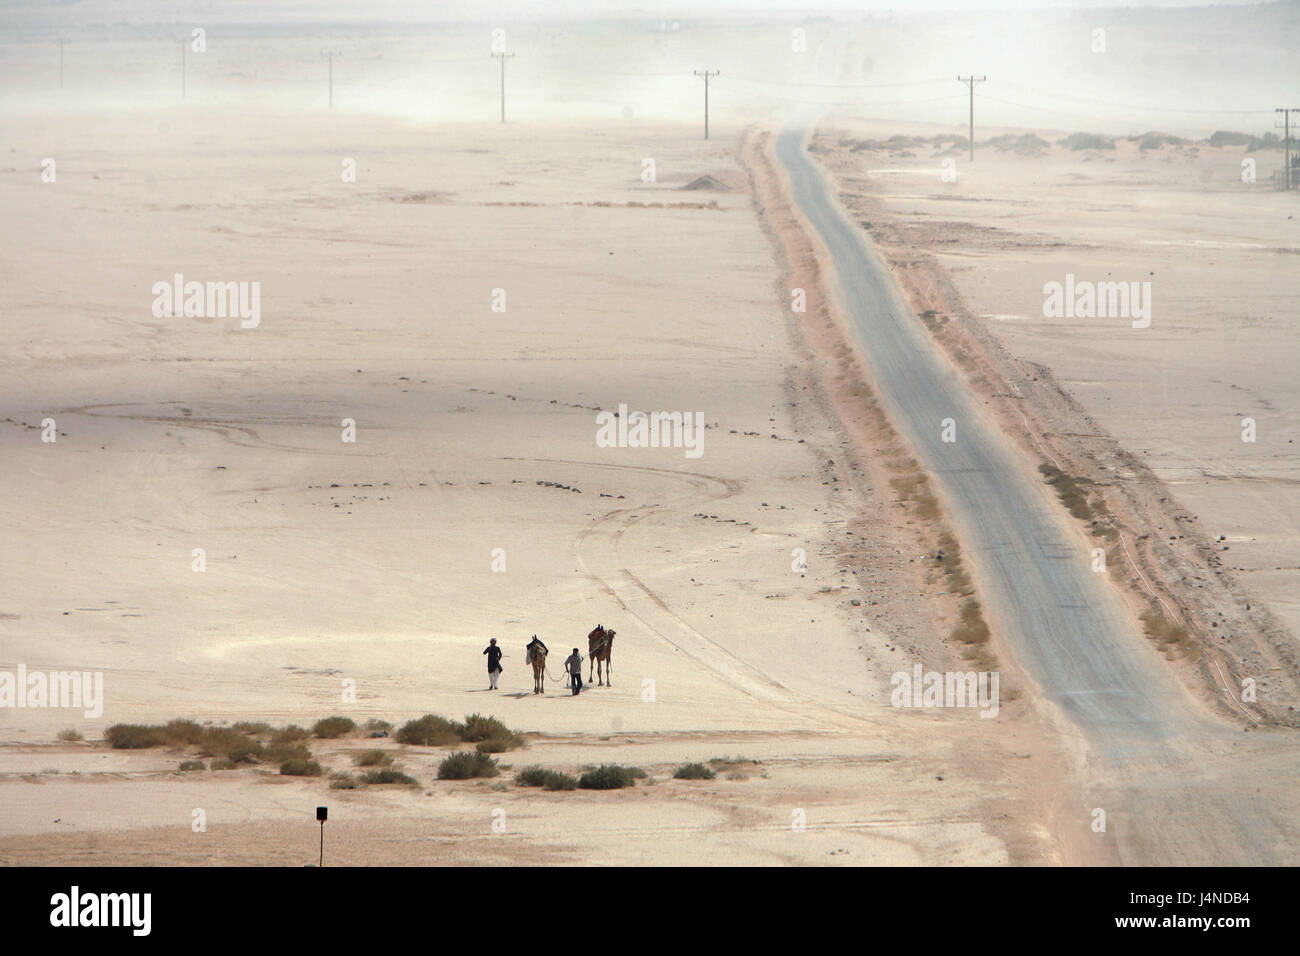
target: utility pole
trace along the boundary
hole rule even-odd
[[[1284,148],[1285,152],[1284,169],[1284,190],[1289,190],[1291,187],[1291,167],[1289,147],[1290,136],[1289,131],[1289,114],[1292,112],[1300,112],[1300,108],[1277,108],[1274,113],[1282,113],[1284,117]]]
[[[709,85],[710,77],[720,75],[720,71],[706,71],[693,71],[694,75],[703,77],[704,81],[704,137],[707,141],[709,137]]]
[[[333,78],[332,63],[334,57],[343,55],[338,49],[330,48],[321,50],[321,55],[327,56],[328,60],[329,108],[332,109],[333,103],[333,95],[332,91],[333,85],[332,76]]]
[[[968,83],[970,94],[969,134],[970,144],[970,161],[973,162],[974,148],[973,121],[973,93],[974,85],[978,82],[983,82],[987,80],[987,76],[976,77],[973,75],[966,77],[959,76],[957,78],[959,82]]]
[[[501,62],[501,122],[505,124],[505,59],[509,57],[514,57],[515,53],[492,53],[491,56],[500,58]]]
[[[186,47],[189,39],[182,39],[182,98],[185,99],[187,91],[186,88]]]
[[[60,89],[64,89],[64,41],[60,40],[59,46],[60,54]]]

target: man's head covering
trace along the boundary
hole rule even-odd
[[[490,640],[490,644],[495,644],[497,643],[497,639],[495,638],[491,638]]]

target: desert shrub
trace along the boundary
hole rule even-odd
[[[261,744],[245,735],[229,728],[206,728],[204,732],[194,744],[200,755],[204,756],[229,759],[235,762],[253,762],[262,757],[264,752]]]
[[[553,791],[560,790],[572,790],[577,788],[578,782],[576,778],[568,774],[533,766],[525,769],[516,774],[515,781],[519,786],[540,787]]]
[[[312,733],[316,737],[326,739],[334,739],[352,733],[356,730],[356,724],[350,717],[332,716],[317,721],[313,726]]]
[[[1060,145],[1072,150],[1091,149],[1115,149],[1115,140],[1101,135],[1086,133],[1074,133],[1059,141]]]
[[[389,736],[393,728],[392,723],[378,719],[369,719],[361,727],[362,733],[368,737],[373,738],[381,738]]]
[[[233,724],[232,729],[240,733],[256,736],[266,736],[272,734],[274,729],[271,725],[265,722],[259,722],[241,721]]]
[[[1187,145],[1189,141],[1181,137],[1154,131],[1150,131],[1136,137],[1129,137],[1130,140],[1135,139],[1139,142],[1139,150],[1157,149],[1164,145],[1179,146]]]
[[[160,726],[133,724],[115,724],[105,730],[104,737],[113,749],[142,749],[167,745],[170,741],[164,728]]]
[[[760,764],[758,760],[735,757],[716,757],[708,760],[708,765],[717,772],[732,771],[741,768],[751,768]]]
[[[1088,479],[1073,477],[1050,465],[1040,464],[1039,470],[1044,476],[1048,484],[1053,487],[1061,501],[1074,517],[1084,520],[1092,519],[1096,512],[1088,500],[1087,494],[1082,485],[1090,483]]]
[[[372,749],[354,753],[352,758],[355,765],[361,767],[369,767],[388,766],[392,764],[394,759],[393,754],[377,749]]]
[[[635,785],[636,777],[631,768],[605,764],[582,775],[578,782],[579,788],[603,790],[627,788]]]
[[[449,755],[439,764],[437,779],[465,779],[497,776],[499,771],[496,761],[489,755],[477,752],[461,751]]]
[[[394,768],[381,768],[364,772],[361,776],[361,780],[368,785],[400,784],[409,786],[420,784],[417,780]]]
[[[297,725],[289,725],[283,728],[275,730],[270,734],[270,739],[272,743],[286,743],[304,740],[311,736],[311,732]]]
[[[516,773],[515,778],[515,783],[521,786],[530,787],[539,787],[544,785],[546,774],[551,772],[539,766],[530,766]]]
[[[500,753],[508,751],[517,745],[510,740],[498,739],[480,740],[476,745],[476,750],[481,753]]]
[[[571,775],[560,772],[552,771],[548,771],[543,784],[544,789],[552,791],[567,791],[576,789],[578,785],[578,780]]]
[[[65,742],[73,742],[82,741],[84,738],[82,734],[74,728],[69,728],[60,731],[57,736],[57,740]]]
[[[335,771],[330,774],[330,789],[341,790],[347,790],[358,789],[360,785],[358,781],[349,773],[341,771]]]
[[[716,775],[715,771],[706,765],[699,763],[687,763],[678,767],[674,773],[674,778],[679,779],[714,779]]]
[[[164,732],[173,746],[182,746],[199,744],[212,728],[206,728],[194,721],[186,719],[173,719],[165,725]]]
[[[184,760],[179,765],[179,770],[184,772],[195,771],[202,771],[207,769],[203,761],[199,760]]]
[[[307,776],[320,776],[323,772],[321,765],[316,761],[308,759],[291,759],[282,763],[280,767],[280,774],[284,775]]]
[[[1201,654],[1192,636],[1184,626],[1169,621],[1157,606],[1153,605],[1140,614],[1146,636],[1157,643],[1166,652],[1178,652],[1188,659],[1199,660]]]
[[[440,716],[432,714],[427,714],[418,719],[409,721],[398,730],[395,736],[396,740],[403,744],[425,746],[443,746],[459,742],[461,738],[459,725]]]
[[[1245,152],[1250,153],[1256,152],[1263,149],[1280,149],[1284,147],[1283,139],[1275,134],[1271,133],[1266,133],[1261,137],[1252,136],[1246,145]]]
[[[987,624],[984,620],[979,602],[973,599],[967,599],[961,606],[959,622],[954,629],[951,636],[955,639],[966,644],[984,644],[990,639],[991,635]]]
[[[466,717],[464,724],[460,726],[460,738],[466,742],[475,742],[489,740],[504,740],[509,741],[515,739],[517,735],[496,718],[475,713]]]
[[[1208,141],[1209,145],[1215,147],[1235,145],[1245,145],[1249,143],[1252,138],[1250,134],[1233,131],[1217,131],[1209,137]]]
[[[289,743],[274,743],[266,745],[261,757],[271,763],[283,763],[290,760],[309,760],[312,756],[308,747],[301,743]]]
[[[988,144],[1000,151],[1014,151],[1023,155],[1035,155],[1046,151],[1050,146],[1049,142],[1032,133],[1026,133],[1018,135],[1010,133],[992,137],[988,140]]]
[[[211,761],[211,770],[218,771],[233,770],[238,769],[239,765],[234,761],[224,758],[219,758]]]

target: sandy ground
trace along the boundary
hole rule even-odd
[[[752,210],[732,128],[707,144],[673,126],[602,133],[200,112],[39,120],[6,127],[7,154],[62,157],[52,185],[16,159],[0,181],[15,228],[4,232],[4,283],[14,294],[3,337],[5,552],[4,665],[104,671],[106,707],[99,721],[63,709],[0,710],[0,857],[9,862],[307,862],[315,845],[314,805],[332,803],[340,847],[352,862],[1045,862],[1061,859],[1064,838],[1043,826],[1057,797],[1040,792],[1075,749],[1042,736],[1028,703],[1006,703],[994,722],[967,711],[906,711],[888,705],[895,667],[949,661],[927,603],[919,542],[886,526],[846,558],[845,531],[889,496],[832,461],[849,441],[817,393],[801,332],[775,289],[774,245]],[[179,754],[110,752],[94,742],[108,724],[175,718],[306,723],[331,713],[390,719],[484,711],[541,738],[504,762],[574,768],[606,760],[643,765],[658,783],[615,795],[552,794],[432,780],[436,751],[401,755],[423,789],[342,793],[261,770],[179,775]],[[521,650],[532,633],[565,650],[598,622],[617,628],[613,686],[582,695],[533,697]],[[151,286],[178,271],[198,280],[262,281],[261,325],[243,330],[235,319],[154,318]],[[701,459],[675,449],[596,448],[595,408],[701,411],[708,422]],[[761,760],[747,781],[670,781],[676,762],[718,756]],[[488,694],[481,651],[491,635],[507,648],[502,693]],[[681,191],[701,173],[731,185],[730,191]],[[509,837],[491,844],[491,810],[506,809]],[[51,744],[62,727],[78,727],[90,744]],[[340,159],[357,158],[358,182],[339,182]],[[208,833],[190,833],[192,809],[207,808]],[[643,156],[657,159],[657,183],[640,182]],[[58,442],[40,442],[42,418],[57,419]],[[792,571],[792,548],[807,549],[807,572]],[[356,419],[356,443],[341,442],[342,419]],[[495,288],[506,289],[506,312],[490,310]],[[206,549],[206,571],[192,571],[193,548]],[[790,830],[794,809],[807,812],[807,831]],[[355,681],[357,703],[342,702],[343,681]],[[322,744],[329,767],[348,762]]]
[[[892,443],[851,403],[863,393],[830,326],[788,312],[789,290],[808,264],[753,203],[738,153],[743,123],[782,110],[876,105],[888,126],[836,121],[846,136],[892,136],[919,110],[964,121],[966,96],[947,79],[953,59],[1007,57],[982,117],[1060,106],[1037,79],[1044,67],[1087,72],[1093,98],[1125,100],[1163,65],[1217,55],[1176,105],[1234,110],[1284,63],[1277,8],[1229,30],[1214,12],[1175,35],[1162,13],[1111,14],[1112,57],[1088,53],[1092,15],[1002,25],[975,50],[967,22],[929,17],[807,22],[807,55],[791,53],[790,26],[751,23],[511,28],[511,125],[464,122],[496,115],[486,24],[391,31],[291,24],[268,39],[261,6],[211,12],[209,52],[188,61],[187,105],[179,107],[175,14],[139,5],[72,31],[29,10],[15,12],[0,62],[1,281],[9,294],[0,336],[1,668],[103,671],[105,713],[0,708],[0,863],[304,863],[316,860],[315,805],[330,804],[326,863],[972,864],[1177,861],[1198,828],[1155,788],[1129,796],[1035,698],[1033,684],[998,647],[1008,696],[996,721],[963,711],[892,709],[889,675],[918,661],[941,670],[967,666],[947,642],[955,601],[933,568],[934,533],[890,487]],[[1139,503],[1170,489],[1197,524],[1161,558],[1154,533],[1140,547],[1167,599],[1230,634],[1188,679],[1217,694],[1209,666],[1258,677],[1274,712],[1294,695],[1296,505],[1287,303],[1294,301],[1296,226],[1266,187],[1238,184],[1239,155],[986,156],[941,184],[936,156],[852,157],[863,203],[887,206],[899,273],[931,254],[981,325],[1028,367],[1040,362],[1082,404],[1042,412],[1056,426],[1082,411],[1122,443],[1114,467],[1158,475]],[[109,751],[98,738],[113,721],[309,722],[332,713],[390,720],[487,711],[530,736],[503,764],[574,770],[604,761],[641,765],[651,779],[620,793],[543,793],[496,780],[436,782],[439,751],[380,742],[421,785],[340,792],[266,768],[178,773],[182,753]],[[1145,331],[1041,319],[1041,283],[1140,263],[1154,274],[1156,317]],[[1187,764],[1152,769],[1236,801],[1250,784],[1262,806],[1294,801],[1296,769],[1276,757],[1280,731],[1266,729]],[[566,650],[598,622],[617,629],[614,686],[535,698],[521,656],[529,634]],[[595,413],[618,407],[704,413],[704,450],[597,448]],[[261,320],[154,317],[152,285],[180,272],[190,280],[261,282]],[[698,140],[699,67],[716,65],[714,140]],[[749,760],[713,781],[672,780],[677,763],[718,757]],[[488,694],[481,650],[493,635],[507,648],[502,693]],[[321,45],[346,45],[328,115]],[[371,741],[314,742],[328,770]],[[66,37],[72,108],[57,87],[57,41]],[[1107,835],[1089,830],[1095,806],[1124,807]],[[1241,416],[1260,423],[1256,445],[1239,444]],[[680,189],[705,174],[726,191]],[[55,418],[58,442],[40,442],[42,419]],[[57,182],[40,182],[45,157],[57,159]],[[356,443],[340,441],[343,419],[356,421]],[[1133,39],[1162,36],[1159,58]],[[53,742],[75,726],[87,743]]]

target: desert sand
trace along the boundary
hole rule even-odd
[[[1004,783],[1058,758],[1030,732],[995,735],[973,711],[918,714],[889,706],[889,674],[909,651],[938,650],[933,628],[899,649],[889,612],[849,604],[865,597],[928,622],[920,592],[858,591],[840,540],[861,512],[882,507],[881,492],[830,472],[845,440],[824,406],[804,397],[799,326],[774,293],[774,248],[753,214],[732,127],[707,143],[669,127],[598,134],[479,125],[435,129],[385,122],[217,114],[152,116],[123,131],[121,117],[40,122],[10,135],[58,140],[63,161],[56,185],[14,169],[6,175],[9,206],[42,229],[10,237],[6,284],[33,290],[6,326],[5,526],[22,546],[6,549],[5,653],[32,669],[104,671],[106,707],[97,722],[55,709],[3,711],[4,858],[11,862],[109,860],[299,862],[286,820],[303,822],[308,857],[315,831],[309,810],[328,793],[352,851],[336,862],[500,862],[557,859],[599,862],[1009,862],[1008,838],[994,835],[1004,803],[1026,799]],[[332,714],[391,720],[484,711],[540,738],[505,764],[635,762],[665,778],[677,762],[729,755],[761,761],[747,781],[671,781],[579,805],[570,794],[498,793],[489,782],[433,784],[417,792],[341,794],[264,769],[180,776],[175,754],[107,752],[93,743],[110,723],[170,720],[304,722]],[[531,633],[564,652],[599,622],[617,629],[613,687],[535,697],[521,655]],[[244,330],[237,319],[154,318],[151,287],[179,270],[193,279],[263,277],[260,325]],[[597,448],[595,408],[698,410],[708,421],[700,460],[679,449]],[[507,648],[502,693],[489,695],[481,651],[493,635]],[[238,122],[245,149],[237,159],[205,150],[213,129]],[[1025,759],[988,762],[969,754],[968,733]],[[1016,837],[1015,854],[1052,859],[1053,839]],[[484,845],[495,806],[507,809],[512,839]],[[428,784],[435,754],[412,752],[400,760]],[[725,192],[680,189],[702,174],[732,186]],[[49,745],[62,727],[80,728],[91,743]],[[356,153],[357,183],[340,182],[339,158]],[[209,807],[207,835],[189,832],[192,808]],[[640,181],[642,153],[657,157],[657,183]],[[109,123],[130,149],[99,150]],[[576,819],[608,839],[571,839]],[[55,418],[55,444],[28,426]],[[919,555],[889,554],[902,577]],[[794,809],[808,811],[808,831],[791,831]],[[506,312],[491,311],[495,288],[506,289]],[[356,443],[342,442],[344,418],[356,421]],[[792,570],[794,548],[807,551],[807,571]],[[343,681],[355,681],[356,703],[343,703]]]
[[[818,83],[933,83],[953,51],[974,52],[962,21],[807,19],[808,56],[789,57],[790,29],[734,16],[711,22],[512,26],[510,123],[496,122],[496,64],[483,71],[490,23],[428,29],[404,6],[400,36],[357,26],[330,4],[321,23],[267,28],[254,6],[212,16],[210,52],[189,62],[183,103],[170,13],[126,3],[73,35],[62,93],[55,68],[60,29],[27,10],[12,13],[1,74],[0,279],[9,296],[0,334],[1,669],[103,672],[104,712],[0,707],[0,863],[300,865],[316,861],[315,806],[328,803],[327,864],[990,865],[1177,861],[1198,827],[1158,800],[1124,794],[994,634],[985,652],[1004,680],[1000,714],[891,706],[894,672],[974,666],[950,636],[959,600],[936,565],[936,532],[894,485],[908,454],[865,403],[871,392],[828,316],[791,312],[791,288],[819,282],[817,257],[781,226],[780,198],[759,168],[763,137],[795,110],[819,117],[821,156],[905,283],[938,274],[969,327],[1020,369],[1041,366],[1074,402],[1025,409],[1069,452],[1065,424],[1085,415],[1115,466],[1142,476],[1140,494],[1196,517],[1162,559],[1154,532],[1141,551],[1161,593],[1217,642],[1194,663],[1171,653],[1169,663],[1207,715],[1253,734],[1199,764],[1207,790],[1233,801],[1243,760],[1260,769],[1260,802],[1297,818],[1287,711],[1295,697],[1297,524],[1292,315],[1297,235],[1289,198],[1238,182],[1240,150],[981,153],[945,184],[936,155],[851,152],[848,140],[964,132],[965,93],[934,90],[947,125],[915,123],[917,90],[838,93]],[[443,749],[356,738],[310,742],[326,770],[349,770],[356,749],[385,748],[420,785],[331,791],[325,778],[284,777],[271,765],[181,773],[182,752],[110,750],[100,738],[111,723],[266,721],[307,725],[331,714],[390,721],[490,713],[526,736],[495,779],[437,781]],[[1140,266],[1156,291],[1150,329],[1042,317],[1042,283]],[[534,633],[551,647],[551,668],[598,623],[616,629],[612,685],[534,695],[522,650]],[[597,414],[620,408],[702,414],[704,449],[600,447]],[[259,282],[258,318],[156,315],[154,287],[179,275],[197,282]],[[629,791],[549,793],[515,786],[513,771],[536,764],[572,773],[605,762],[641,766],[650,776]],[[1222,47],[1219,69],[1244,88],[1274,67],[1255,51],[1262,20]],[[726,67],[715,90],[712,139],[700,139],[698,78],[713,60]],[[1219,684],[1258,677],[1266,704],[1236,715]],[[493,636],[506,648],[501,691],[488,691],[482,649]],[[673,780],[679,763],[733,758],[714,781]],[[345,40],[330,112],[319,48]],[[1089,813],[1100,802],[1133,822],[1095,834]],[[1124,13],[1119,21],[1145,31],[1159,15]],[[1122,96],[1123,79],[1104,77],[1094,95]],[[1197,49],[1196,31],[1169,37],[1170,49]],[[1258,442],[1239,442],[1243,416],[1257,419]],[[1013,78],[1032,84],[1038,48]],[[1022,111],[990,101],[1001,123]],[[1115,63],[1142,58],[1118,42]]]

